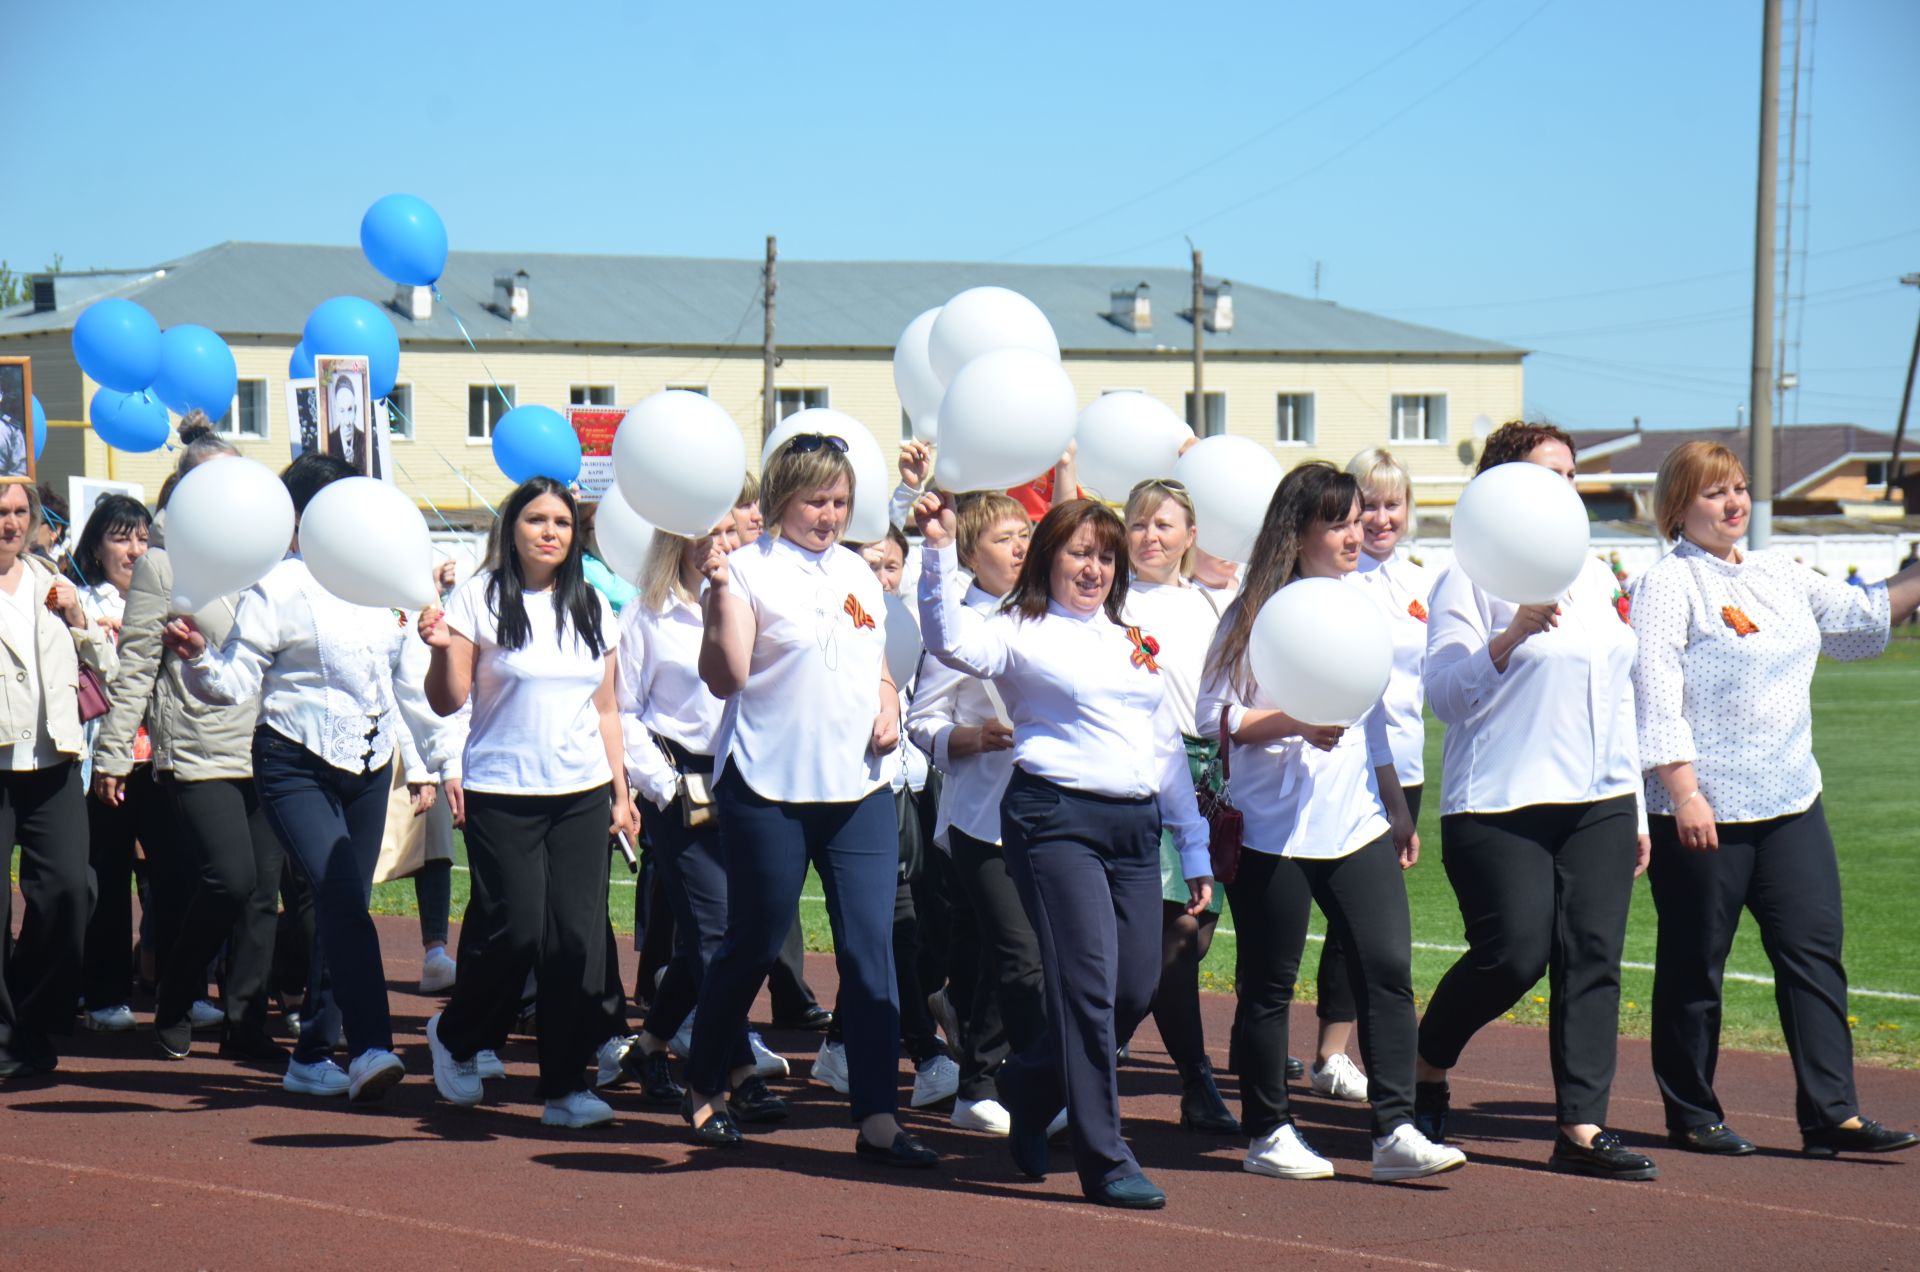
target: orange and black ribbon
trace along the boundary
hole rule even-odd
[[[1414,618],[1425,624],[1429,618],[1428,610],[1420,600],[1416,598],[1410,602],[1407,612]]]
[[[842,609],[851,617],[856,630],[876,627],[876,623],[872,616],[867,613],[854,595],[849,592]]]
[[[1127,637],[1135,647],[1130,661],[1134,667],[1142,667],[1150,672],[1158,673],[1158,667],[1154,657],[1160,653],[1160,647],[1156,639],[1143,633],[1139,626],[1131,626],[1126,629]]]
[[[1727,605],[1721,608],[1721,619],[1738,635],[1744,637],[1758,632],[1758,625],[1737,606]]]

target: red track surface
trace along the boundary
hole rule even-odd
[[[516,1267],[797,1268],[853,1257],[861,1267],[1224,1268],[1287,1266],[1457,1269],[1655,1267],[1894,1268],[1920,1264],[1920,1153],[1824,1162],[1799,1159],[1789,1068],[1782,1057],[1724,1054],[1720,1072],[1730,1122],[1762,1145],[1759,1156],[1728,1162],[1667,1149],[1644,1043],[1624,1042],[1611,1119],[1631,1143],[1657,1156],[1662,1178],[1646,1185],[1597,1182],[1547,1173],[1552,1108],[1542,1030],[1498,1026],[1478,1038],[1454,1079],[1455,1131],[1472,1164],[1432,1183],[1379,1187],[1366,1182],[1366,1110],[1301,1094],[1295,1112],[1341,1177],[1321,1183],[1277,1181],[1241,1171],[1242,1142],[1194,1137],[1176,1126],[1177,1080],[1148,1025],[1122,1074],[1129,1131],[1142,1163],[1171,1199],[1159,1214],[1115,1213],[1082,1202],[1063,1151],[1047,1183],[1019,1181],[1000,1141],[950,1130],[943,1115],[906,1114],[904,1121],[949,1157],[934,1173],[886,1173],[854,1158],[843,1098],[803,1078],[819,1035],[769,1034],[797,1075],[776,1087],[795,1101],[796,1117],[731,1153],[692,1149],[677,1116],[615,1091],[616,1124],[588,1132],[551,1132],[538,1123],[531,1044],[517,1039],[505,1055],[511,1074],[478,1109],[450,1108],[433,1091],[422,1030],[433,1003],[411,992],[420,964],[411,920],[381,920],[406,1081],[376,1105],[285,1096],[276,1074],[220,1062],[204,1037],[188,1063],[160,1062],[146,1032],[75,1036],[54,1079],[0,1086],[0,1268]],[[1920,1074],[1864,1068],[1858,1076],[1865,1111],[1895,1125],[1920,1124]],[[1231,1001],[1210,995],[1205,1005],[1214,1054],[1223,1054]],[[824,1002],[832,1002],[832,960],[815,956],[808,970]],[[1296,1052],[1308,1053],[1313,1019],[1296,1012]]]

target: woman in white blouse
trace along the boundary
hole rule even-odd
[[[1879,655],[1892,625],[1913,614],[1920,596],[1920,566],[1910,566],[1885,582],[1861,588],[1827,578],[1776,551],[1743,552],[1751,505],[1741,460],[1722,445],[1690,441],[1670,452],[1655,480],[1658,527],[1675,549],[1642,576],[1630,603],[1641,656],[1634,670],[1640,748],[1654,841],[1650,878],[1660,921],[1653,1001],[1652,1059],[1673,1143],[1693,1151],[1732,1155],[1754,1152],[1754,1144],[1728,1128],[1714,1088],[1724,966],[1743,906],[1754,915],[1777,982],[1776,996],[1795,1071],[1797,1118],[1808,1156],[1912,1148],[1920,1138],[1860,1117],[1854,1084],[1846,973],[1842,963],[1842,898],[1832,838],[1821,804],[1821,771],[1813,755],[1809,690],[1819,656],[1858,660]]]
[[[27,550],[40,530],[42,509],[32,485],[12,480],[0,485],[0,863],[9,863],[15,842],[21,846],[19,885],[27,911],[17,940],[8,940],[11,887],[0,887],[0,1080],[51,1073],[58,1062],[50,1035],[70,1033],[79,988],[89,901],[86,814],[78,762],[84,750],[75,688],[81,658],[108,680],[116,667],[111,642],[82,606],[73,582],[57,577]]]
[[[1250,656],[1251,632],[1262,607],[1281,588],[1303,577],[1347,579],[1357,567],[1361,540],[1359,492],[1354,478],[1323,461],[1309,461],[1288,472],[1276,490],[1256,541],[1244,589],[1225,615],[1208,658],[1199,704],[1200,726],[1231,746],[1232,799],[1245,818],[1245,848],[1236,880],[1228,886],[1239,940],[1235,1048],[1249,1149],[1242,1166],[1250,1172],[1293,1179],[1330,1178],[1334,1168],[1308,1145],[1292,1122],[1286,1087],[1287,1019],[1312,904],[1318,902],[1353,965],[1372,1109],[1372,1178],[1385,1182],[1420,1178],[1464,1166],[1464,1153],[1431,1143],[1411,1124],[1415,1014],[1412,991],[1410,917],[1402,872],[1418,861],[1419,841],[1394,772],[1384,713],[1376,704],[1354,727],[1304,723],[1277,709],[1254,678]]]
[[[918,598],[927,650],[954,669],[992,680],[1006,703],[1013,728],[1014,769],[1000,807],[1006,864],[1040,940],[1051,1027],[1043,1039],[1003,1064],[997,1086],[1010,1120],[1010,1148],[1019,1169],[1042,1178],[1048,1167],[1046,1125],[1065,1100],[1081,1190],[1099,1204],[1136,1209],[1162,1208],[1166,1195],[1146,1178],[1120,1130],[1114,1055],[1151,1006],[1160,966],[1159,840],[1163,823],[1172,825],[1196,916],[1211,902],[1207,837],[1153,635],[1124,621],[1126,531],[1119,519],[1098,503],[1078,498],[1056,506],[1042,519],[1013,591],[990,618],[965,607],[954,591],[956,517],[946,496],[927,496],[916,509],[928,552]]]
[[[272,827],[313,889],[316,935],[300,1035],[282,1084],[291,1093],[364,1099],[378,1096],[401,1079],[405,1068],[394,1050],[379,938],[367,908],[384,829],[392,763],[400,757],[419,812],[435,797],[412,735],[427,736],[438,724],[416,688],[420,678],[401,669],[402,657],[426,658],[404,613],[343,602],[320,586],[296,552],[280,562],[239,600],[230,632],[220,649],[212,648],[191,618],[175,618],[165,627],[165,646],[181,660],[184,685],[199,700],[223,706],[259,697],[259,721],[253,736],[253,773]],[[320,489],[354,472],[335,457],[308,451],[282,473],[298,517]],[[330,1057],[344,1029],[350,1064],[343,1071]]]
[[[883,492],[857,492],[842,438],[804,433],[781,445],[766,465],[760,491],[766,534],[730,555],[716,543],[702,569],[708,580],[698,669],[710,690],[728,701],[713,748],[719,775],[714,787],[728,877],[728,931],[702,985],[685,1075],[688,1095],[682,1111],[702,1143],[739,1144],[724,1095],[752,1077],[752,1067],[728,1063],[736,1035],[788,932],[810,860],[819,872],[833,924],[857,1155],[887,1166],[931,1167],[939,1156],[901,1129],[896,1118],[899,1012],[892,960],[892,929],[899,860],[896,816],[888,785],[887,759],[899,740],[900,699],[885,666],[885,598],[866,562],[839,543],[856,497],[883,498]]]
[[[1654,1179],[1655,1165],[1604,1128],[1616,1060],[1620,964],[1634,879],[1645,867],[1648,846],[1637,796],[1639,764],[1631,680],[1635,638],[1614,604],[1615,580],[1596,556],[1558,601],[1517,606],[1485,594],[1457,565],[1443,572],[1432,596],[1425,681],[1428,700],[1443,723],[1442,855],[1471,946],[1438,983],[1421,1024],[1417,1115],[1430,1137],[1443,1136],[1448,1110],[1447,1074],[1477,1030],[1504,1013],[1546,973],[1551,985],[1549,1046],[1559,1128],[1549,1166],[1559,1172],[1629,1180]],[[1485,444],[1478,471],[1513,461],[1540,464],[1574,481],[1572,439],[1554,426],[1513,422],[1495,431]]]
[[[1195,709],[1203,667],[1225,603],[1190,582],[1197,538],[1193,504],[1182,484],[1156,478],[1139,483],[1131,490],[1125,509],[1130,575],[1123,622],[1151,633],[1159,645],[1158,659],[1195,783],[1209,778],[1217,766],[1217,743],[1202,736],[1195,722]],[[1187,1130],[1235,1136],[1240,1126],[1219,1094],[1207,1052],[1200,1010],[1198,979],[1224,902],[1224,890],[1216,888],[1210,904],[1197,914],[1188,912],[1191,901],[1171,828],[1163,827],[1160,850],[1163,909],[1162,970],[1152,1010],[1156,1028],[1182,1080],[1181,1123]]]
[[[445,610],[423,610],[416,625],[432,653],[424,690],[435,712],[449,716],[473,702],[461,773],[470,870],[494,902],[486,911],[487,928],[463,950],[449,1004],[426,1023],[436,1086],[454,1104],[473,1105],[484,1095],[476,1057],[505,1031],[529,971],[537,972],[536,1031],[543,1124],[579,1128],[611,1121],[613,1111],[588,1088],[584,1068],[596,1045],[607,940],[608,839],[638,833],[638,819],[628,795],[615,687],[618,626],[609,601],[587,582],[575,502],[564,484],[536,476],[518,486],[503,505],[501,542],[492,568],[478,573],[451,597]]]

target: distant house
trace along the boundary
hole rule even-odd
[[[55,423],[40,470],[52,479],[80,472],[158,484],[172,456],[114,453],[79,424],[94,388],[71,358],[71,327],[89,302],[114,294],[143,303],[164,327],[194,321],[225,336],[239,364],[239,392],[220,428],[248,454],[277,466],[286,458],[288,360],[309,310],[332,295],[352,294],[386,305],[401,337],[402,362],[393,402],[394,456],[403,489],[444,509],[467,509],[508,489],[489,455],[490,429],[507,402],[625,406],[668,386],[708,392],[741,426],[757,460],[762,404],[760,261],[456,251],[437,295],[385,282],[355,248],[227,242],[155,268],[126,273],[36,276],[32,302],[0,313],[0,353],[32,356],[36,390]],[[1343,462],[1365,446],[1390,446],[1413,471],[1420,501],[1449,505],[1471,472],[1475,421],[1500,422],[1522,414],[1524,350],[1225,280],[1208,279],[1202,315],[1207,356],[1203,432],[1239,434],[1267,446],[1285,467],[1312,456]],[[867,424],[892,459],[904,422],[891,374],[892,344],[911,318],[971,286],[999,283],[1029,296],[1051,319],[1082,405],[1108,390],[1145,390],[1185,418],[1191,386],[1191,281],[1186,270],[1059,266],[788,260],[778,266],[776,410],[829,405]]]
[[[1898,512],[1901,503],[1883,506],[1893,435],[1849,424],[1819,424],[1774,429],[1776,494],[1774,508],[1776,516],[1822,516]],[[1750,433],[1742,428],[1741,429],[1593,431],[1576,432],[1578,485],[1595,518],[1650,520],[1653,485],[1660,464],[1673,449],[1690,440],[1705,440],[1723,443],[1747,461],[1751,450]]]

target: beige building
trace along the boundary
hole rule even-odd
[[[114,294],[141,302],[164,327],[191,321],[218,330],[234,349],[241,389],[221,428],[249,455],[277,467],[289,454],[288,361],[308,311],[331,295],[354,294],[386,304],[402,341],[392,451],[401,488],[457,519],[508,492],[487,440],[502,403],[629,405],[666,387],[704,390],[739,422],[757,458],[762,409],[761,264],[751,261],[462,252],[452,256],[438,296],[386,283],[354,248],[225,243],[167,265],[136,273],[38,276],[32,302],[0,313],[0,355],[31,355],[36,389],[53,424],[40,470],[43,481],[78,474],[144,482],[151,499],[173,459],[166,450],[136,455],[107,448],[82,421],[94,388],[71,356],[71,327],[89,302]],[[1449,505],[1471,470],[1476,435],[1523,412],[1523,350],[1223,280],[1209,280],[1205,310],[1205,433],[1231,432],[1270,447],[1285,466],[1313,456],[1342,462],[1365,446],[1389,446],[1415,472],[1420,503]],[[778,266],[776,391],[781,412],[826,405],[867,423],[890,457],[898,450],[904,416],[891,379],[891,345],[912,317],[972,285],[1003,284],[1031,298],[1052,321],[1083,404],[1106,390],[1145,390],[1184,416],[1192,384],[1190,278],[1184,271],[1008,265],[789,261]]]

